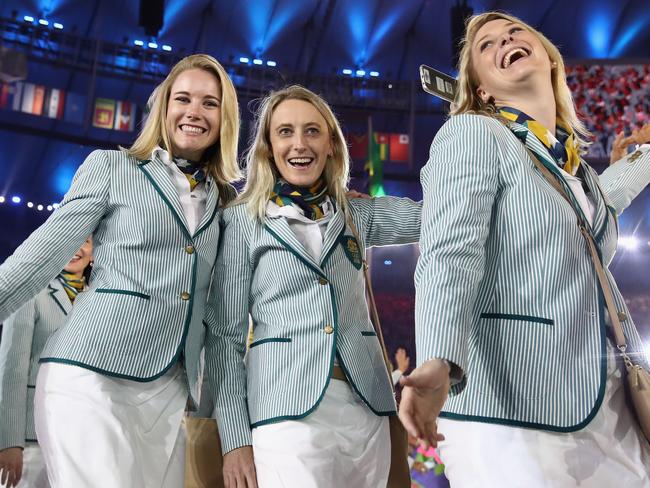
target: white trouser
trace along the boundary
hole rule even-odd
[[[570,433],[560,433],[493,424],[445,419],[439,419],[439,430],[447,439],[440,444],[439,451],[452,487],[471,488],[500,486],[534,488],[624,488],[650,488],[650,445],[643,436],[626,403],[621,370],[610,355],[608,359],[608,373],[602,405],[593,420],[582,430]]]
[[[183,486],[184,468],[185,438],[182,420],[187,397],[187,390],[181,367],[175,366],[163,376],[151,382],[139,382],[109,377],[80,367],[56,363],[45,363],[40,366],[35,392],[35,425],[52,488],[167,488],[179,488]]]
[[[347,383],[337,380],[331,380],[323,399],[315,411],[303,419],[283,421],[258,427],[252,431],[255,464],[259,488],[323,488],[340,487],[371,488],[386,487],[390,462],[390,438],[388,418],[376,416],[352,391]]]
[[[26,445],[23,451],[23,465],[22,476],[16,488],[49,488],[49,484],[47,478],[47,474],[43,457],[40,447],[36,444],[31,443]],[[6,485],[0,483],[0,488],[5,488]]]

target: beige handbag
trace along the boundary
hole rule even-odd
[[[576,211],[579,228],[587,244],[605,300],[617,347],[623,359],[627,373],[627,389],[632,406],[643,433],[648,441],[650,441],[650,373],[628,355],[626,339],[620,321],[626,319],[625,314],[617,312],[611,288],[597,250],[596,244],[587,229],[581,215]],[[558,180],[538,159],[533,153],[529,151],[530,156],[541,173],[549,182],[569,203],[575,210],[564,188]]]
[[[390,470],[387,484],[387,488],[411,488],[411,483],[410,470],[408,464],[408,457],[409,449],[407,433],[398,416],[396,415],[390,415],[389,421],[391,448]],[[362,255],[362,264],[364,275],[364,279],[370,308],[372,323],[381,347],[389,379],[392,371],[392,365],[388,357],[377,309],[373,291],[370,282],[367,263],[364,252]],[[346,220],[357,242],[361,245],[361,241],[356,227],[349,216]]]
[[[212,418],[202,418],[185,416],[187,436],[185,466],[185,488],[224,488],[222,469],[222,460],[221,447],[216,420]]]

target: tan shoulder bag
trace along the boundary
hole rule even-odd
[[[576,211],[579,228],[587,244],[605,300],[617,347],[623,359],[627,374],[627,383],[629,396],[634,412],[646,439],[650,442],[650,373],[628,355],[626,339],[620,321],[619,312],[617,311],[611,288],[597,250],[596,245],[583,220],[581,215]],[[571,207],[575,210],[565,189],[549,169],[544,166],[532,152],[528,151],[530,156],[541,173],[548,181],[569,203]]]

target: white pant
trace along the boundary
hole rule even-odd
[[[35,392],[35,423],[38,438],[48,470],[49,480],[53,488],[178,488],[183,487],[185,442],[184,430],[181,426],[187,395],[183,369],[176,366],[163,376],[151,382],[138,382],[105,376],[80,367],[56,363],[45,363],[40,366]]]
[[[254,428],[252,433],[254,456],[259,488],[326,488],[339,487],[372,488],[385,487],[388,477],[390,461],[390,435],[388,418],[376,416],[352,391],[347,383],[337,380],[331,380],[323,399],[315,411],[303,419],[283,421]]]
[[[23,465],[22,476],[16,488],[49,488],[49,484],[47,478],[47,474],[41,450],[38,444],[27,444],[23,451]],[[5,488],[6,485],[0,483],[0,488]]]
[[[439,453],[446,467],[445,472],[453,488],[486,488],[504,486],[515,488],[650,488],[650,445],[643,437],[626,403],[621,372],[610,355],[608,359],[608,373],[602,405],[593,420],[582,430],[570,433],[560,433],[493,424],[445,419],[439,419],[439,430],[447,438],[440,444]]]

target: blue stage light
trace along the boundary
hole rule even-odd
[[[26,15],[24,17],[24,21],[32,23],[35,21],[34,17]]]
[[[5,202],[5,198],[4,196],[0,196],[0,204]]]
[[[353,73],[351,69],[346,69],[348,68],[344,69],[343,68],[342,73],[345,75],[351,75]]]
[[[379,72],[375,71],[370,71],[369,75],[372,77],[377,77],[379,76]]]
[[[29,208],[33,208],[34,205],[33,202],[29,201],[31,202],[27,202],[27,207]]]
[[[276,65],[278,64],[274,61],[270,61],[270,60],[266,62],[267,66],[272,67],[278,66]]]
[[[262,65],[263,63],[264,62],[260,59],[256,59],[258,58],[254,59],[253,60],[253,64],[258,65]]]
[[[53,27],[56,29],[62,30],[63,29],[63,25],[61,23],[55,22],[54,24],[53,22]]]
[[[140,47],[144,46],[144,42],[141,40],[134,40],[134,44],[137,46],[142,46]]]
[[[240,63],[248,64],[250,61],[251,60],[247,57],[240,57],[239,60]]]
[[[39,19],[39,21],[38,21],[40,25],[47,26],[49,25],[49,22],[47,20],[43,19]]]
[[[365,76],[366,74],[365,70],[357,70],[356,72],[356,76],[361,77]]]
[[[154,42],[149,42],[148,45],[148,47],[152,49],[156,49],[158,48],[158,44]]]
[[[39,204],[37,207],[37,210],[42,211],[43,209],[43,205]]]
[[[386,260],[385,259],[384,264],[388,266],[392,265],[392,260]]]
[[[52,205],[48,205],[47,208],[47,210],[51,212],[53,209]]]
[[[11,199],[12,202],[16,204],[22,203],[20,202],[22,201],[21,198],[19,196],[13,196]]]
[[[172,47],[168,45],[162,45],[162,50],[169,52],[173,51],[172,50]]]

